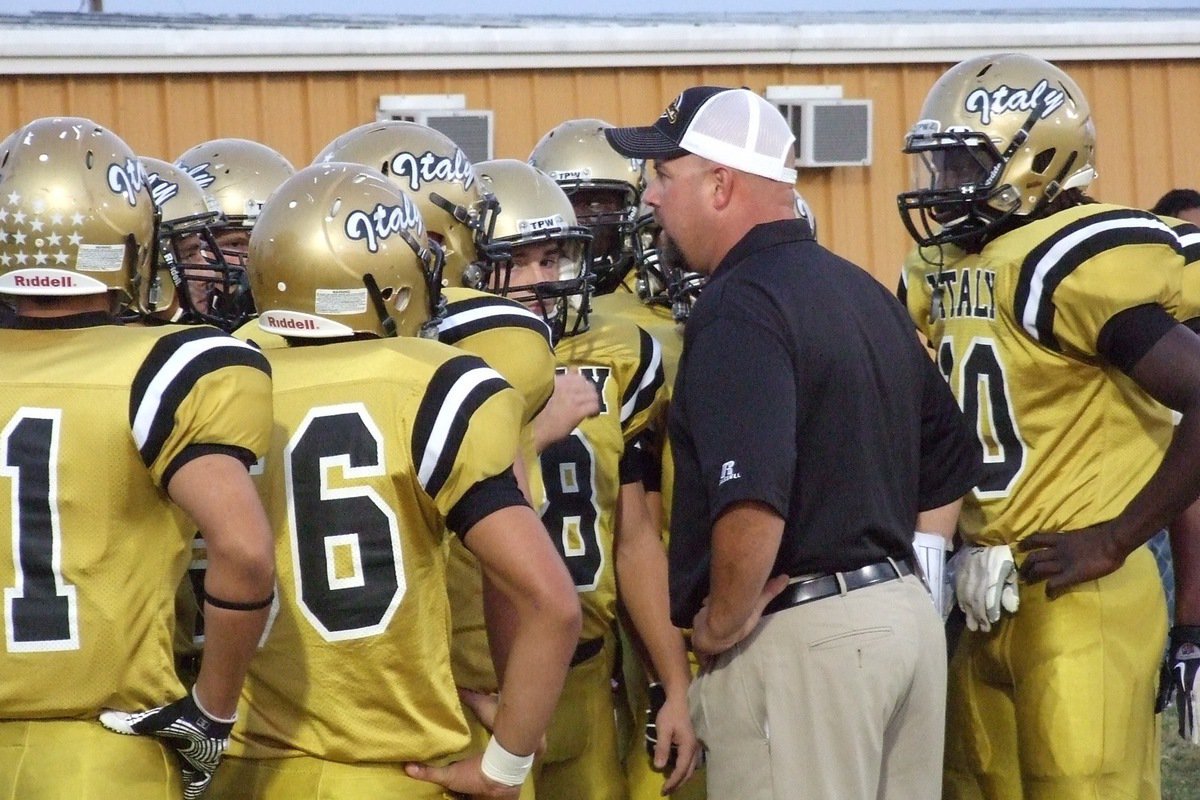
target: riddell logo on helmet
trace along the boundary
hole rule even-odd
[[[262,321],[270,328],[298,330],[317,330],[318,327],[314,320],[278,316],[268,313],[263,315]]]
[[[35,275],[31,276],[16,275],[12,277],[12,285],[17,288],[72,288],[78,285],[71,276],[59,276]]]
[[[1066,97],[1065,91],[1049,88],[1048,80],[1042,79],[1031,89],[1017,89],[1004,85],[991,90],[981,88],[973,91],[966,98],[964,107],[967,112],[979,115],[981,124],[986,125],[991,124],[993,116],[999,116],[1009,112],[1027,112],[1038,111],[1040,118],[1045,119],[1053,112],[1064,104]]]
[[[410,152],[402,151],[393,156],[390,163],[391,174],[401,177],[407,177],[409,189],[414,192],[418,191],[423,183],[436,182],[459,183],[466,190],[475,182],[474,170],[470,161],[461,149],[456,149],[452,157],[440,156],[429,150],[419,156]]]

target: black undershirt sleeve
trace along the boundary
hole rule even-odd
[[[1100,355],[1123,372],[1129,374],[1144,355],[1170,330],[1178,323],[1165,309],[1156,304],[1145,304],[1121,311],[1108,320],[1102,328],[1097,341],[1097,350]]]
[[[465,493],[450,511],[446,519],[447,528],[463,539],[474,525],[496,511],[513,506],[528,505],[518,485],[511,467],[500,473],[478,482]]]

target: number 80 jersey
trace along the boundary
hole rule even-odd
[[[951,247],[916,250],[907,259],[899,291],[918,329],[928,338],[938,365],[969,420],[974,421],[984,454],[984,477],[965,501],[960,527],[968,541],[991,545],[1014,542],[1032,533],[1076,529],[1111,519],[1119,514],[1157,468],[1172,434],[1171,414],[1099,354],[1097,344],[1103,325],[1123,310],[1156,303],[1178,318],[1182,315],[1180,291],[1183,259],[1178,238],[1161,220],[1147,213],[1111,205],[1092,204],[1075,207],[1029,223],[990,241],[977,255]]]

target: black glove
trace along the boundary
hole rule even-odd
[[[649,684],[648,689],[649,705],[645,729],[645,735],[647,751],[652,761],[655,755],[655,750],[658,740],[656,719],[666,700],[665,690],[661,683],[654,682]],[[670,774],[674,769],[677,750],[675,745],[671,745],[670,753],[664,771]]]
[[[198,800],[207,788],[227,746],[233,720],[214,719],[198,705],[192,692],[182,698],[166,706],[139,712],[104,711],[100,716],[100,722],[111,731],[128,735],[149,735],[161,739],[164,745],[172,749],[180,760],[183,777],[185,800]]]
[[[1178,625],[1171,628],[1169,648],[1162,666],[1156,712],[1160,713],[1169,705],[1174,695],[1178,717],[1179,736],[1193,744],[1200,745],[1200,646],[1200,626],[1186,626]]]

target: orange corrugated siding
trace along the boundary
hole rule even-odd
[[[139,152],[170,160],[195,143],[219,136],[241,136],[267,143],[301,166],[340,132],[373,119],[378,95],[462,93],[469,107],[495,111],[495,156],[524,158],[542,133],[565,118],[596,116],[620,125],[649,123],[681,88],[698,83],[745,85],[760,92],[774,84],[841,84],[846,97],[874,100],[874,150],[872,167],[802,170],[799,185],[818,217],[822,242],[864,266],[891,287],[908,241],[894,207],[894,193],[908,185],[908,166],[898,150],[929,86],[948,65],[746,66],[446,72],[392,72],[238,75],[9,76],[0,86],[0,131],[10,130],[34,117],[57,114],[88,116],[115,129]],[[1148,207],[1168,188],[1200,185],[1200,168],[1195,135],[1200,128],[1200,60],[1196,61],[1104,61],[1063,63],[1090,99],[1098,128],[1100,180],[1093,186],[1095,195],[1108,201]]]

